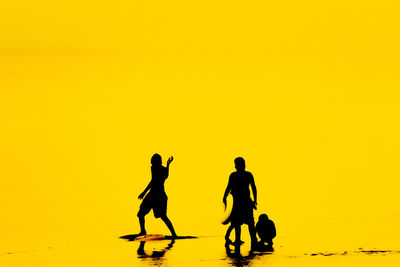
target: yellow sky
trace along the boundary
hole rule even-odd
[[[235,156],[243,156],[247,161],[248,170],[253,172],[259,191],[259,210],[270,214],[286,233],[295,234],[298,225],[307,221],[334,221],[352,233],[374,215],[380,225],[394,228],[393,213],[398,215],[399,139],[399,58],[400,37],[397,1],[342,1],[326,2],[316,1],[254,2],[232,1],[167,2],[111,1],[16,1],[3,4],[0,13],[0,147],[2,151],[0,161],[0,203],[3,215],[0,224],[0,235],[11,240],[17,235],[56,239],[59,232],[96,233],[104,231],[132,233],[139,230],[136,215],[140,203],[136,198],[150,179],[150,156],[157,151],[165,160],[172,154],[175,158],[166,187],[169,198],[169,213],[179,233],[222,233],[225,229],[219,225],[222,196]],[[166,229],[149,215],[149,227],[157,233]]]

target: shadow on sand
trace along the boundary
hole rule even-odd
[[[198,237],[194,236],[177,236],[175,237],[167,235],[166,236],[162,235],[145,235],[133,234],[131,235],[127,235],[121,236],[118,238],[124,239],[128,241],[146,241],[165,240],[169,240],[188,239],[194,239]]]

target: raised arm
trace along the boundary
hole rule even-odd
[[[251,175],[250,184],[252,189],[254,201],[254,204],[258,205],[257,204],[257,191],[256,186],[254,180],[254,178],[252,174],[249,175]]]
[[[167,161],[166,174],[166,179],[169,175],[169,166],[172,162],[174,158],[173,157],[172,155]]]

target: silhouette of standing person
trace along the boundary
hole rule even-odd
[[[253,175],[249,172],[245,170],[245,160],[241,157],[239,157],[234,160],[236,171],[230,175],[228,184],[224,194],[223,201],[226,206],[226,199],[229,193],[231,193],[233,198],[233,205],[230,217],[231,225],[228,229],[227,235],[229,236],[230,231],[234,228],[236,237],[235,241],[235,245],[237,249],[240,247],[241,241],[240,242],[241,228],[241,224],[247,224],[248,226],[251,239],[251,249],[254,250],[257,246],[257,238],[254,224],[253,209],[255,209],[257,204],[257,191],[254,180]],[[254,201],[250,198],[250,192],[249,188],[251,185]]]
[[[137,215],[139,217],[139,221],[141,230],[139,235],[146,235],[145,224],[145,217],[153,208],[153,211],[155,218],[161,218],[169,229],[173,238],[177,236],[175,232],[174,228],[171,222],[167,216],[167,196],[164,189],[164,183],[167,178],[169,174],[169,166],[173,160],[173,157],[170,157],[167,162],[167,167],[162,166],[162,157],[158,154],[154,154],[151,159],[151,168],[152,178],[145,190],[140,194],[138,198],[143,200],[140,206],[140,209]],[[146,196],[146,194],[149,190],[149,192]]]

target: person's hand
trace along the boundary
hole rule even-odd
[[[144,198],[145,194],[143,191],[138,197],[139,200],[140,198],[140,200]]]
[[[257,201],[253,201],[253,209],[256,210],[257,210]]]
[[[168,160],[167,163],[167,165],[171,165],[170,164],[173,160],[174,159],[172,155]]]

